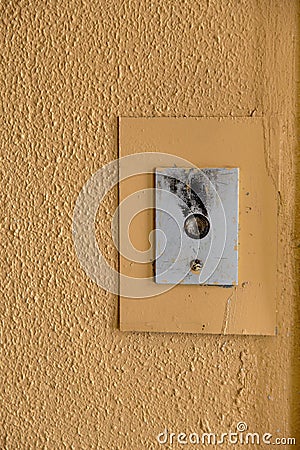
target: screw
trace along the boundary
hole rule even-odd
[[[201,260],[197,259],[193,260],[192,260],[190,264],[191,270],[192,272],[199,273],[202,268],[203,268],[203,264]]]

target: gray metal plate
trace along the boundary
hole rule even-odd
[[[238,192],[239,168],[214,168],[194,169],[174,168],[157,168],[156,173],[156,206],[155,219],[156,223],[155,244],[155,282],[159,284],[197,284],[230,286],[238,284]],[[201,238],[197,238],[198,231]]]

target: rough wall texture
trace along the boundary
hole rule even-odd
[[[2,202],[1,212],[3,228],[1,260],[3,279],[1,286],[1,413],[0,446],[4,449],[42,448],[105,449],[158,449],[155,436],[166,427],[172,431],[227,431],[243,419],[251,431],[268,432],[282,436],[296,436],[299,429],[299,385],[296,362],[299,344],[299,309],[296,305],[296,290],[294,270],[295,163],[296,67],[298,1],[292,0],[139,1],[53,1],[3,0],[1,7],[1,110]],[[278,336],[274,338],[122,333],[117,329],[117,298],[103,291],[89,280],[79,266],[73,246],[71,227],[74,204],[82,185],[98,168],[117,156],[117,116],[168,116],[251,115],[263,115],[266,122],[266,141],[273,138],[268,131],[275,121],[281,137],[280,160],[280,217],[278,307]],[[98,225],[104,234],[109,227],[106,216],[118,202],[113,192],[101,209]],[[270,170],[279,173],[270,155]]]

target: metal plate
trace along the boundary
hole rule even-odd
[[[155,282],[159,284],[197,284],[231,286],[238,284],[238,190],[239,168],[206,168],[202,169],[166,168],[157,168],[156,173],[156,207],[155,218],[156,222],[155,263]]]

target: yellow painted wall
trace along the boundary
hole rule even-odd
[[[0,449],[76,449],[135,450],[159,448],[155,436],[166,427],[172,432],[224,432],[234,430],[238,421],[246,422],[250,431],[269,432],[277,436],[299,436],[299,307],[296,300],[295,249],[300,241],[295,238],[296,123],[296,87],[299,1],[293,0],[194,0],[56,1],[4,0],[1,5],[1,135],[2,201],[1,212],[2,234],[1,267],[2,271],[0,320],[1,326],[1,408]],[[100,167],[117,156],[117,116],[264,116],[267,143],[272,137],[269,132],[275,122],[280,136],[280,166],[270,163],[280,180],[279,215],[278,337],[225,337],[177,334],[122,333],[117,329],[118,301],[116,296],[106,293],[89,279],[81,269],[74,250],[71,227],[74,204],[82,185]],[[115,190],[107,198],[98,215],[99,239],[104,239],[109,228],[107,218],[117,203]],[[108,247],[107,255],[115,265],[118,254]]]

